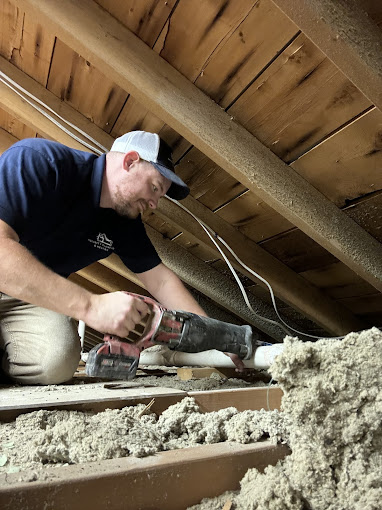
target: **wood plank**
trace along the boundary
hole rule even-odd
[[[382,163],[382,112],[375,108],[369,111],[353,122],[305,154],[291,165],[294,169],[333,202],[343,208],[349,201],[375,191],[382,189],[382,175],[380,171]]]
[[[360,316],[365,323],[379,327],[382,327],[381,318],[381,310],[378,310],[380,311],[370,313],[370,312],[360,315]]]
[[[1,388],[0,421],[8,421],[11,411],[15,416],[40,409],[54,409],[59,407],[63,409],[75,409],[82,408],[98,412],[109,407],[120,408],[130,405],[135,405],[139,401],[144,402],[153,398],[162,399],[161,409],[165,409],[174,402],[170,397],[176,397],[176,402],[188,395],[181,390],[156,386],[145,387],[144,382],[135,381],[125,384],[121,383],[121,387],[108,388],[108,381],[104,382],[89,382],[85,384],[72,384],[54,385],[54,391],[36,391],[36,387],[32,386],[16,387],[18,386],[5,387]]]
[[[148,294],[142,287],[137,285],[126,278],[111,270],[98,262],[96,262],[76,272],[78,275],[103,288],[109,292],[115,292],[120,290],[142,294]]]
[[[162,234],[166,239],[171,239],[175,237],[180,234],[181,234],[181,230],[172,224],[164,220],[156,214],[150,211],[146,211],[142,216],[143,221],[150,226]]]
[[[228,111],[238,121],[276,154],[286,162],[294,160],[329,134],[372,105],[359,91],[304,34],[300,34],[253,83],[234,104]]]
[[[80,150],[84,150],[84,146],[62,130],[39,112],[23,98],[18,95],[1,82],[0,83],[0,104],[2,108],[20,122],[25,122],[29,127],[48,139],[59,139],[65,144],[73,148]]]
[[[379,28],[357,2],[339,2],[335,0],[311,0],[307,1],[295,0],[272,0],[276,5],[299,26],[306,35],[314,42],[372,103],[382,110],[382,34]]]
[[[8,422],[13,420],[19,415],[41,409],[59,409],[101,412],[109,408],[117,409],[142,403],[146,404],[155,398],[152,410],[159,415],[170,406],[188,396],[193,397],[203,412],[212,412],[222,408],[234,406],[238,411],[268,409],[268,403],[270,409],[280,409],[283,392],[280,388],[273,386],[258,388],[243,388],[224,390],[196,391],[188,392],[174,388],[154,386],[146,386],[143,378],[132,381],[101,381],[94,381],[93,378],[85,377],[82,384],[76,384],[68,383],[54,386],[54,391],[36,391],[36,387],[30,386],[2,386],[1,391],[2,399],[0,403],[0,422]]]
[[[370,323],[371,325],[380,326],[382,325],[382,294],[371,294],[361,299],[358,296],[354,297],[344,298],[340,301],[352,311],[357,310],[357,313],[363,316],[367,319],[371,321]]]
[[[291,269],[299,273],[324,266],[337,261],[335,257],[318,244],[299,229],[295,229],[281,234],[273,238],[261,243],[261,247]]]
[[[368,295],[375,294],[375,288],[363,280],[342,263],[337,261],[336,263],[303,272],[300,274],[309,281],[318,287],[325,290],[326,293],[335,299],[352,298],[357,296],[359,297],[364,296],[366,301]]]
[[[285,445],[272,446],[267,440],[259,443],[245,445],[230,443],[215,444],[165,452],[145,458],[123,458],[57,468],[46,472],[51,474],[46,481],[26,482],[18,481],[20,474],[8,474],[6,483],[3,475],[0,481],[0,505],[5,510],[34,510],[41,509],[41,501],[48,502],[54,510],[82,510],[87,507],[96,510],[121,510],[125,509],[134,510],[148,509],[175,510],[197,504],[205,497],[214,497],[227,490],[239,489],[241,479],[249,468],[255,467],[261,472],[269,465],[274,465],[291,452]]]
[[[54,36],[48,28],[38,23],[34,17],[26,14],[17,6],[7,0],[3,0],[0,4],[0,54],[30,76],[45,86],[49,71],[50,62],[55,40]]]
[[[209,412],[228,407],[233,406],[239,411],[243,411],[247,409],[263,409],[267,410],[280,409],[283,393],[281,389],[277,387],[269,387],[267,388],[253,388],[231,389],[216,391],[208,391],[188,392],[189,396],[193,397],[204,412]]]
[[[116,85],[98,69],[59,40],[57,40],[52,58],[47,89],[81,113],[106,132],[110,132],[128,95],[126,91]]]
[[[259,2],[253,2],[248,14],[231,34],[216,49],[211,55],[207,63],[195,82],[197,86],[220,105],[226,107],[238,97],[242,92],[281,50],[298,32],[298,28],[269,0],[263,0]]]
[[[80,3],[69,0],[63,2],[56,0],[20,0],[23,7],[52,23],[52,27],[61,40],[98,67],[122,88],[129,89],[138,101],[145,102],[148,108],[246,186],[258,195],[272,207],[325,247],[378,289],[382,289],[382,246],[341,212],[295,172],[290,171],[281,161],[244,129],[235,123],[215,104],[185,78],[151,50],[146,45],[90,0],[85,0]],[[87,20],[86,29],[81,22],[85,16]],[[313,205],[316,214],[311,213]]]
[[[210,209],[214,210],[222,206],[225,202],[229,201],[245,191],[245,187],[200,151],[194,147],[185,156],[180,162],[177,168],[177,172],[190,188],[192,196]]]
[[[87,278],[76,273],[72,273],[67,279],[78,285],[95,294],[101,294],[105,293],[106,289],[99,285],[89,281]]]
[[[172,11],[177,0],[168,0],[164,2],[154,2],[151,0],[126,0],[122,2],[117,2],[114,0],[96,0],[96,2],[125,26],[151,47],[153,46]]]
[[[0,69],[10,78],[34,96],[40,101],[48,106],[56,113],[82,130],[95,139],[108,150],[111,146],[114,139],[108,134],[92,123],[76,110],[61,100],[51,92],[11,64],[5,59],[0,57]],[[56,140],[68,145],[67,139],[61,130],[51,128],[52,137],[54,135]],[[22,120],[23,124],[30,125],[30,119],[28,115],[23,115]],[[42,134],[44,134],[45,124],[38,126]],[[20,136],[14,135],[20,138],[24,138],[22,131]]]
[[[119,115],[113,128],[111,135],[115,138],[131,131],[148,131],[152,133],[158,133],[164,125],[163,121],[154,115],[146,108],[132,97],[130,96]]]
[[[294,228],[294,225],[262,201],[253,193],[247,191],[246,193],[228,203],[215,213],[235,227],[246,236],[256,242],[262,241],[290,229]]]
[[[212,261],[216,261],[215,253],[211,253],[211,250],[203,244],[196,241],[194,237],[190,235],[186,232],[176,237],[173,242],[185,249],[189,252],[194,256],[201,260],[208,263]]]
[[[154,48],[159,54],[184,76],[193,81],[197,78],[206,65],[211,56],[216,50],[247,16],[253,5],[253,0],[217,0],[213,2],[206,2],[202,0],[194,0],[190,2],[179,1],[171,17],[171,23],[165,27],[166,35],[163,46]]]

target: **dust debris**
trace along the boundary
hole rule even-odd
[[[280,437],[279,430],[282,425],[282,418],[279,412],[251,411],[239,412],[233,407],[209,413],[203,413],[193,397],[186,397],[180,402],[169,407],[159,417],[143,404],[119,409],[108,409],[100,413],[62,410],[40,410],[18,416],[14,422],[0,424],[0,459],[3,455],[3,465],[0,469],[0,473],[7,473],[11,470],[40,469],[51,466],[61,466],[131,456],[142,457],[155,454],[157,452],[225,441],[234,441],[240,443],[251,443],[270,436],[275,443]],[[13,444],[15,448],[6,448],[7,444]]]

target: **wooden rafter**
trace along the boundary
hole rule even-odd
[[[20,0],[20,6],[46,23],[62,41],[91,62],[119,86],[131,93],[149,109],[268,204],[343,262],[377,289],[382,291],[382,248],[380,244],[342,212],[297,173],[287,166],[241,126],[237,125],[221,108],[115,19],[90,0],[79,2],[72,0]]]
[[[333,301],[263,249],[200,203],[190,197],[183,202],[187,207],[226,240],[230,242],[239,256],[248,266],[270,282],[277,296],[333,334],[342,334],[352,330],[362,329],[363,324],[342,305]],[[0,69],[11,78],[63,117],[78,126],[106,147],[111,147],[113,138],[85,118],[79,113],[29,77],[0,57]],[[40,133],[77,149],[80,145],[54,125],[50,131],[50,124],[45,119],[22,99],[12,91],[6,90],[4,94],[0,94],[0,106],[4,103],[9,111],[16,111],[19,119],[23,122],[31,126]],[[172,204],[167,201],[159,205],[158,212],[165,220],[174,223],[184,231],[193,235],[199,243],[211,249],[211,245],[205,238],[201,229],[196,222]],[[127,278],[138,283],[131,272]],[[259,281],[250,274],[244,271],[246,275],[254,281]]]

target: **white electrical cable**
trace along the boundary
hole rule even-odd
[[[73,124],[62,117],[36,97],[21,86],[11,79],[0,70],[0,81],[2,82],[43,115],[66,133],[80,143],[94,152],[100,155],[109,150],[104,147],[98,142]],[[52,113],[63,122],[64,122],[90,141],[101,149],[99,149],[94,147],[75,135],[61,124],[45,111],[28,99],[23,94],[31,98]]]
[[[239,258],[223,239],[207,225],[203,222],[190,211],[176,200],[166,196],[166,198],[176,204],[194,218],[200,224],[220,253],[231,271],[241,291],[246,304],[253,314],[264,321],[281,328],[288,334],[292,331],[301,335],[316,339],[320,339],[324,337],[321,337],[308,334],[295,329],[287,324],[281,317],[278,311],[273,290],[270,283],[250,268],[242,261]],[[94,152],[101,155],[109,150],[103,146],[96,140],[76,126],[59,115],[52,109],[1,71],[0,72],[0,81],[6,85],[38,111],[66,133],[80,143]],[[227,257],[213,237],[215,237],[229,251],[239,264],[268,287],[271,297],[273,306],[280,323],[262,316],[255,312],[249,301],[248,296],[235,270]],[[28,100],[25,96],[29,97],[52,113],[63,122],[64,122],[102,150],[99,150],[78,137],[66,128],[45,111],[32,102]],[[329,337],[333,339],[341,339],[345,337]]]

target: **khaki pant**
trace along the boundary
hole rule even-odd
[[[29,304],[0,293],[0,347],[1,371],[17,383],[26,384],[58,384],[69,380],[73,375],[80,359],[80,344],[76,321],[68,317],[46,309]]]

